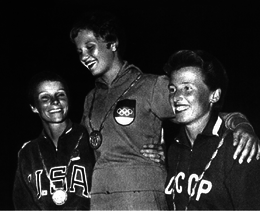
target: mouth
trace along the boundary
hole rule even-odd
[[[54,113],[58,113],[62,112],[62,109],[60,108],[56,109],[53,109],[48,112],[52,114]]]
[[[181,112],[186,110],[190,107],[187,105],[175,105],[175,111],[177,112]]]
[[[90,70],[93,68],[96,63],[96,61],[94,60],[90,61],[82,61],[83,64]]]

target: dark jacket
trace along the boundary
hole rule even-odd
[[[39,209],[43,210],[66,209],[74,210],[83,209],[89,209],[91,178],[92,170],[94,163],[94,155],[92,150],[89,146],[88,135],[86,130],[83,126],[75,124],[71,124],[64,132],[59,139],[57,149],[55,147],[53,143],[43,131],[37,139],[25,143],[18,155],[18,163],[13,192],[13,200],[15,209]],[[67,201],[62,205],[57,205],[53,202],[52,197],[55,191],[60,188],[63,189],[67,192]],[[46,172],[50,176],[46,177]],[[44,165],[47,167],[45,171]]]
[[[216,115],[213,115],[202,133],[198,135],[192,148],[186,134],[184,128],[182,128],[179,135],[169,149],[168,154],[169,171],[167,179],[165,192],[167,196],[167,201],[170,208],[174,210],[174,202],[177,210],[184,210],[187,206],[187,209],[196,210],[252,210],[256,209],[260,211],[260,162],[255,159],[248,163],[239,164],[238,161],[233,159],[233,155],[236,149],[233,145],[233,133],[226,128],[222,119]],[[223,141],[223,145],[219,149],[215,157],[213,155],[225,132],[227,133]],[[206,167],[206,170],[200,181],[198,179]],[[197,183],[194,193],[192,190],[196,183]],[[207,165],[212,157],[213,159],[207,167]]]

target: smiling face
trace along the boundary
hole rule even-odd
[[[176,114],[176,117],[172,120],[177,123],[181,123],[187,125],[195,123],[199,123],[209,116],[211,109],[211,103],[214,96],[214,92],[210,91],[208,87],[203,80],[204,79],[199,68],[193,67],[185,67],[172,72],[170,77],[169,92],[170,90],[169,99],[172,107]]]
[[[31,106],[32,110],[34,113],[38,113],[42,121],[49,123],[59,123],[63,122],[66,118],[68,113],[68,98],[64,87],[61,82],[57,81],[45,81],[39,84],[35,94],[35,107]]]
[[[93,76],[105,75],[107,73],[112,69],[114,61],[115,61],[116,51],[115,42],[111,45],[101,39],[97,39],[91,30],[80,30],[76,38],[74,39],[78,53],[79,53],[80,60],[84,66],[85,66],[89,69]]]

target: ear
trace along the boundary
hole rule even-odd
[[[33,113],[39,113],[37,108],[32,106],[31,104],[30,106]]]
[[[210,96],[210,103],[214,103],[218,102],[221,96],[221,89],[216,89],[218,90],[213,91]]]
[[[111,44],[111,49],[112,51],[116,51],[118,46],[118,41],[115,42]]]

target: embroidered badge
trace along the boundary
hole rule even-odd
[[[134,121],[135,117],[136,105],[136,100],[125,99],[118,102],[115,108],[114,113],[114,117],[117,123],[125,126],[130,124]]]

